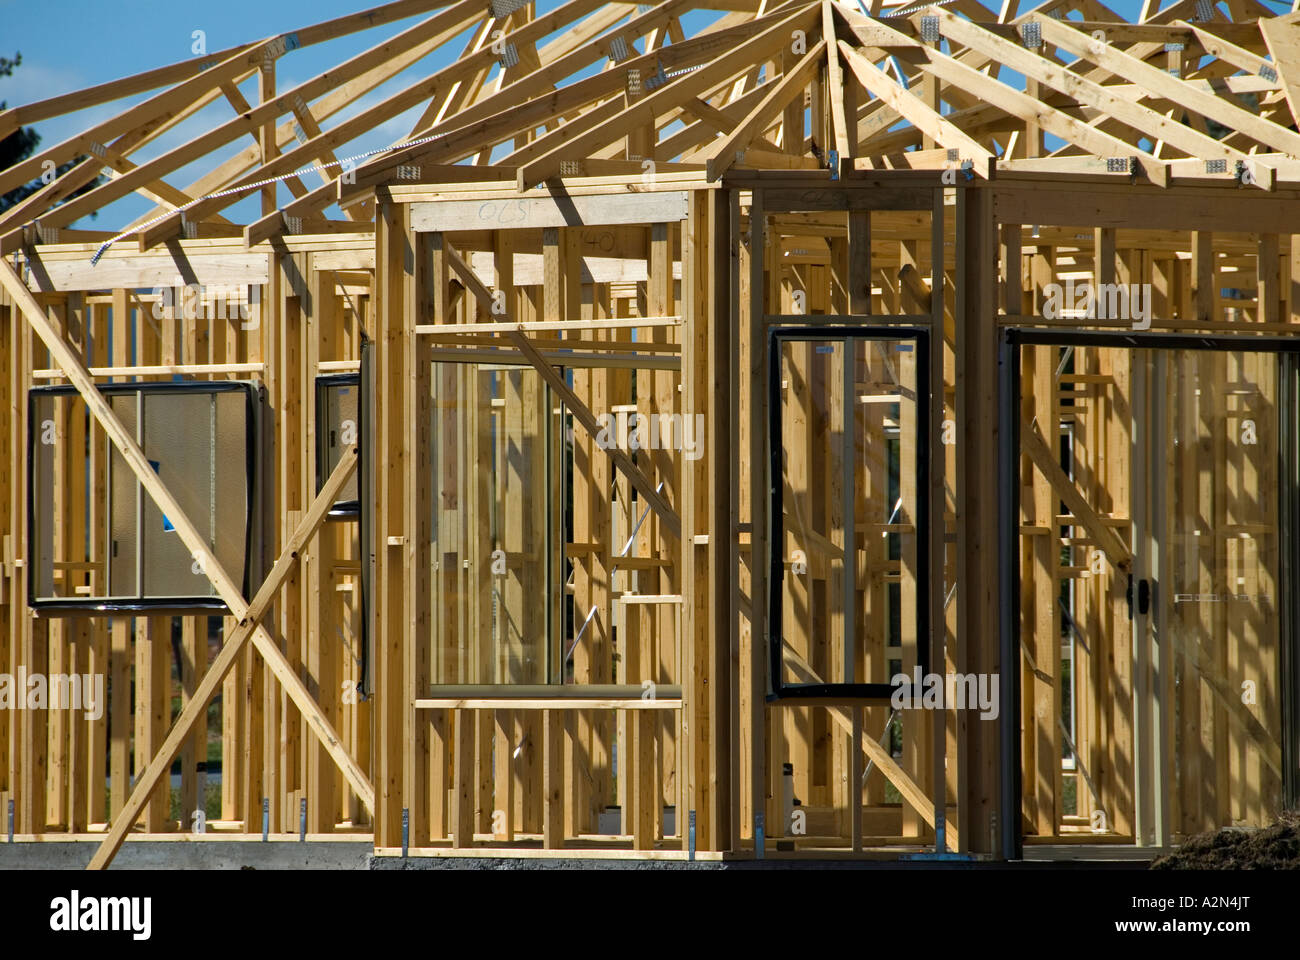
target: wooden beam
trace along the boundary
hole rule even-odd
[[[823,0],[822,10],[823,24],[823,40],[827,42],[828,72],[828,93],[835,148],[841,162],[852,161],[852,146],[856,143],[856,105],[851,96],[850,87],[845,78],[839,54],[832,0]],[[853,119],[854,127],[850,129],[847,113]]]
[[[1174,25],[1190,31],[1209,55],[1244,70],[1250,74],[1260,75],[1276,69],[1273,64],[1264,58],[1219,36],[1215,28],[1198,26],[1181,20]]]
[[[839,47],[850,68],[865,88],[925,134],[950,150],[957,150],[962,160],[971,160],[975,173],[986,180],[992,176],[996,160],[992,153],[911,93],[843,41],[839,41]]]
[[[1257,22],[1271,57],[1293,118],[1300,124],[1300,23],[1290,18],[1284,21],[1262,19]]]
[[[313,103],[307,111],[317,125],[338,113],[439,47],[441,38],[434,36],[397,55],[382,60],[359,77],[341,86]],[[238,178],[261,162],[261,150],[255,141],[187,186],[184,192],[192,196],[205,196],[228,187]],[[287,147],[297,137],[299,124],[294,117],[279,124],[276,133],[277,148]],[[136,218],[126,229],[132,230],[169,212],[169,208],[155,207]],[[368,210],[365,216],[371,216],[374,211]],[[285,210],[290,215],[297,215],[291,210]],[[331,190],[335,181],[329,180]]]
[[[5,192],[40,178],[47,164],[60,165],[84,154],[86,159],[21,202],[10,207],[0,218],[0,224],[10,225],[29,221],[32,214],[45,210],[96,178],[109,157],[109,149],[119,160],[187,116],[186,105],[212,98],[214,88],[224,81],[237,79],[255,68],[270,41],[265,41],[216,65],[203,74],[160,94],[0,172],[0,192]]]
[[[1300,156],[1300,136],[1293,132],[1210,93],[1205,92],[1102,41],[1084,34],[1060,21],[1048,17],[1038,20],[1045,41],[1094,63],[1099,67],[1134,82],[1146,97],[1157,96],[1240,132],[1258,142],[1293,156]]]
[[[932,308],[932,297],[931,292],[924,282],[916,268],[913,264],[907,263],[899,270],[898,275],[900,286],[907,291],[915,301],[918,308],[917,312],[926,313],[930,312]]]
[[[432,76],[418,81],[283,153],[279,153],[274,123],[280,112],[292,111],[295,105],[320,92],[319,84],[327,80],[330,87],[339,82],[330,71],[278,98],[272,96],[246,117],[262,116],[264,122],[259,132],[262,149],[261,165],[216,195],[201,199],[182,213],[178,211],[139,231],[139,244],[142,251],[180,233],[182,219],[192,222],[204,220],[214,211],[223,209],[256,190],[273,190],[273,186],[256,186],[269,178],[286,176],[312,163],[425,98],[430,91],[456,82],[446,73],[461,74],[468,68],[463,62],[455,62]],[[371,50],[366,51],[337,68],[342,80],[387,57],[399,55],[407,47],[417,44],[436,28],[436,38],[443,41],[455,36],[479,14],[467,0],[463,0],[440,15]],[[274,213],[274,204],[264,204],[263,217]],[[267,104],[275,104],[275,113],[267,113]],[[332,177],[325,186],[335,183]]]
[[[1128,127],[1154,140],[1161,139],[1194,157],[1239,161],[1252,167],[1257,184],[1264,189],[1272,189],[1275,184],[1274,169],[1242,152],[1217,141],[1114,92],[1089,79],[1064,69],[1059,65],[945,11],[939,11],[940,28],[944,35],[1003,63],[1008,67],[1106,114]]]
[[[287,542],[281,554],[236,627],[180,714],[164,742],[145,770],[137,779],[123,810],[114,817],[109,831],[89,863],[88,869],[106,869],[113,859],[156,783],[170,768],[173,759],[199,721],[206,716],[208,704],[241,654],[245,644],[260,628],[260,619],[269,611],[282,583],[297,563],[299,553],[313,536],[355,468],[357,461],[357,447],[351,447],[343,454],[331,475]],[[367,807],[374,804],[372,795]]]
[[[295,98],[309,101],[361,75],[387,58],[395,56],[435,35],[449,39],[482,14],[481,0],[461,0],[440,13],[318,75],[260,104],[251,112],[232,119],[181,144],[125,174],[51,210],[43,219],[53,226],[62,226],[156,179],[169,171],[180,168],[209,152],[241,136],[257,134],[259,127],[274,123],[279,116],[291,111]],[[0,236],[0,249],[10,253],[21,244],[21,229],[10,231]],[[278,165],[291,167],[293,161],[285,158],[301,155],[296,148],[263,168],[283,172]],[[351,127],[356,117],[330,130],[330,137],[336,137]],[[201,201],[195,211],[207,209],[211,201]],[[245,180],[275,173],[246,175]],[[373,115],[377,107],[366,112]],[[353,130],[353,136],[363,131]]]
[[[860,723],[857,728],[861,751],[866,753],[888,781],[893,785],[927,825],[933,829],[935,822],[935,804],[894,759],[890,750],[879,743],[874,734],[861,728]],[[799,683],[823,683],[824,681],[807,661],[786,642],[783,646],[784,662],[791,667]],[[855,729],[851,708],[843,706],[829,706],[828,710],[831,720],[853,737]],[[949,842],[955,847],[958,841],[955,824],[949,823],[945,825]]]
[[[977,95],[985,102],[1029,124],[1036,124],[1044,130],[1080,147],[1099,157],[1136,158],[1149,179],[1160,186],[1167,185],[1169,177],[1168,165],[1140,148],[1079,120],[1026,93],[1017,90],[954,58],[932,49],[925,48],[926,61],[918,64],[922,70]]]
[[[822,40],[812,47],[791,71],[785,74],[772,90],[760,102],[728,135],[716,140],[696,156],[706,161],[706,180],[715,181],[737,162],[737,156],[797,94],[802,102],[802,90],[822,64],[826,51],[826,41]]]
[[[357,167],[354,186],[361,188],[390,180],[396,166],[459,159],[495,145],[517,131],[545,123],[585,105],[605,99],[611,92],[624,88],[623,71],[637,69],[645,76],[661,67],[665,70],[679,69],[703,63],[752,35],[754,30],[776,20],[776,13],[753,21],[704,34],[622,62],[617,70],[607,70],[555,90],[551,87],[605,53],[611,41],[608,35],[561,57],[419,133],[420,140],[436,134],[438,141],[417,146],[400,146]],[[501,38],[503,42],[515,42],[522,34],[513,33]],[[668,2],[653,9],[660,12],[676,5]],[[644,17],[638,17],[624,28],[629,30]]]
[[[1130,569],[1133,557],[1116,532],[1107,524],[1079,491],[1076,485],[1061,468],[1038,428],[1038,423],[1021,423],[1021,447],[1068,508],[1075,519],[1088,530],[1089,534],[1115,567],[1126,572]]]
[[[0,114],[0,139],[22,126],[155,89],[168,84],[177,84],[197,75],[205,75],[211,64],[248,52],[260,43],[248,43],[97,85],[70,93],[12,108]],[[399,0],[281,34],[272,40],[292,37],[296,48],[308,46],[406,18],[445,5],[447,0]]]
[[[522,165],[518,175],[519,190],[527,189],[559,173],[562,159],[588,155],[594,149],[625,135],[628,130],[647,121],[653,123],[659,114],[682,103],[745,70],[755,62],[764,59],[789,42],[791,29],[812,26],[816,18],[814,6],[809,4],[799,8],[762,32],[718,57],[687,77],[677,78],[622,110],[620,100],[611,100],[580,118],[559,127],[529,146],[530,154],[544,149],[540,156]],[[517,162],[514,153],[503,162]]]

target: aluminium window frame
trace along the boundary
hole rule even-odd
[[[640,684],[588,684],[564,682],[569,637],[563,633],[564,619],[562,609],[559,618],[561,632],[548,640],[547,658],[547,676],[560,678],[541,683],[426,683],[424,696],[436,701],[446,699],[461,700],[488,699],[496,701],[589,700],[607,707],[616,701],[640,702],[645,698],[646,688]],[[544,468],[550,484],[566,490],[570,481],[564,436],[574,429],[568,426],[569,408],[543,380],[548,399],[545,408],[560,411],[559,463],[554,462],[555,451],[553,443],[547,443]],[[458,359],[441,350],[431,359],[433,364],[445,364],[487,366],[537,373],[536,369],[525,359],[514,356],[489,359]],[[683,687],[679,684],[654,684],[655,699],[662,701],[681,700]],[[555,520],[561,539],[565,538],[566,511],[571,508],[562,495],[560,514]],[[557,577],[565,580],[562,548],[559,569],[550,569],[549,549],[547,583]],[[556,362],[556,368],[567,384],[575,367]],[[575,608],[575,627],[580,616]],[[610,609],[615,601],[611,594]],[[548,623],[553,619],[548,612]]]
[[[245,394],[246,501],[247,513],[244,535],[244,558],[241,594],[249,600],[256,549],[255,542],[255,520],[262,506],[258,493],[262,453],[260,412],[265,388],[256,381],[213,380],[195,381],[132,382],[96,384],[98,391],[106,398],[122,395],[210,394],[241,392]],[[180,613],[195,611],[229,612],[227,604],[218,596],[107,598],[40,598],[36,596],[36,576],[27,577],[27,605],[44,614],[68,614],[176,611]],[[69,383],[31,387],[28,392],[27,483],[26,502],[28,550],[35,553],[35,484],[31,481],[36,462],[36,402],[42,396],[72,396],[82,400],[76,387]],[[105,483],[111,471],[112,441],[105,439],[110,456],[105,466]],[[137,424],[137,443],[142,424]],[[106,523],[111,512],[106,510]],[[136,583],[138,593],[142,584]]]

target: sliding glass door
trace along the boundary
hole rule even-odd
[[[1014,535],[1005,536],[1004,658],[1017,665],[1018,728],[1018,818],[1025,843],[1086,842],[1165,847],[1209,829],[1270,824],[1295,788],[1283,772],[1292,766],[1295,624],[1287,572],[1295,569],[1295,343],[1257,338],[1210,338],[1157,334],[1097,334],[1008,331],[1003,352],[1003,480],[1012,496]]]

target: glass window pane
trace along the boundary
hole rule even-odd
[[[343,449],[357,440],[359,433],[359,404],[360,390],[356,376],[332,378],[321,383],[321,422],[318,427],[322,432],[323,461],[319,474],[322,485],[337,465]],[[343,487],[336,501],[337,504],[355,504],[359,497],[358,486],[359,471],[355,471]]]
[[[559,584],[554,555],[559,540],[555,444],[558,437],[558,410],[553,410],[550,392],[538,373],[530,368],[480,364],[435,363],[433,375],[434,409],[431,451],[434,503],[435,609],[445,612],[435,623],[433,676],[437,684],[558,684],[558,650],[552,639],[553,616]]]
[[[215,533],[215,505],[212,494],[215,465],[213,455],[215,408],[211,394],[174,394],[145,397],[142,447],[147,459],[191,522],[208,537],[210,547]],[[142,522],[142,544],[144,560],[144,593],[151,597],[211,596],[214,591],[206,577],[194,571],[194,561],[171,521],[149,497],[145,498]]]
[[[81,439],[93,435],[86,405],[75,392],[62,388],[38,388],[32,392],[32,454],[34,601],[69,606],[97,606],[109,601],[125,604],[214,599],[218,595],[181,540],[172,522],[144,491],[116,448],[100,435],[98,451],[106,468],[101,476],[92,475],[91,447]],[[242,587],[245,579],[250,535],[250,450],[249,394],[246,385],[161,384],[106,385],[101,389],[117,417],[140,444],[145,456],[188,518],[203,535],[230,577]],[[74,471],[85,472],[87,493],[82,503],[62,505],[55,528],[55,508],[64,494],[60,479],[76,475]],[[91,516],[90,503],[95,484],[102,484],[106,507],[100,516]],[[83,447],[65,454],[59,450],[65,442]],[[91,523],[103,523],[102,537],[92,535]],[[95,543],[101,556],[87,556]]]

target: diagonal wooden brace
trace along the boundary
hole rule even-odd
[[[891,752],[866,731],[861,731],[860,747],[876,765],[887,781],[893,785],[927,825],[933,829],[935,825],[935,804],[924,791],[894,759]],[[800,683],[825,683],[814,668],[786,641],[783,646],[784,662],[792,668]],[[854,732],[850,709],[844,706],[828,705],[828,712],[831,720],[843,729],[852,739]],[[945,825],[947,842],[959,850],[959,837],[955,823]]]
[[[776,83],[774,87],[746,117],[733,127],[730,133],[713,141],[698,157],[706,161],[706,179],[711,182],[717,180],[734,165],[738,151],[743,152],[771,119],[778,115],[791,100],[798,98],[801,105],[804,88],[826,60],[826,41],[822,40],[808,50],[802,59]]]
[[[1115,567],[1125,573],[1130,572],[1133,556],[1116,531],[1106,524],[1098,512],[1091,506],[1075,484],[1060,467],[1036,423],[1022,421],[1020,440],[1022,451],[1028,456],[1061,500],[1066,504],[1074,518],[1081,524]]]
[[[262,609],[254,617],[250,604],[148,462],[138,444],[97,389],[85,364],[49,321],[44,310],[8,263],[0,260],[0,281],[50,352],[52,359],[79,392],[87,407],[160,510],[170,519],[177,533],[229,609],[266,660],[268,665],[363,802],[373,810],[374,790],[364,772],[349,755],[322,711],[266,630],[257,622],[270,604],[278,585],[260,590],[258,596],[268,593]],[[90,865],[104,867],[118,848],[135,815],[124,812]],[[316,527],[305,525],[314,514],[318,524],[334,498],[325,499],[326,489],[316,501],[300,529],[305,543]],[[223,677],[217,675],[217,664],[228,670],[234,659],[234,651],[223,661],[228,651],[237,645],[229,641],[203,681],[213,678],[212,691]],[[272,571],[281,581],[297,558],[293,538]],[[355,466],[355,451],[339,463],[345,474],[334,488],[335,494]],[[149,793],[137,787],[131,799],[138,802],[136,813]],[[189,731],[178,724],[174,731],[177,748]],[[206,699],[196,694],[191,703],[206,709]]]
[[[971,160],[976,174],[985,179],[991,179],[997,161],[991,152],[881,70],[843,41],[839,41],[839,48],[849,68],[866,89],[919,129],[946,148],[958,151],[962,158]]]
[[[266,636],[265,630],[259,626],[260,618],[268,612],[284,580],[295,566],[300,552],[315,533],[353,471],[357,461],[357,450],[355,446],[346,452],[300,522],[234,631],[228,638],[151,762],[137,781],[122,811],[114,818],[108,834],[88,865],[88,869],[105,869],[114,857],[157,783],[168,771],[175,756],[200,720],[205,717],[208,705],[251,637],[272,671],[289,688],[285,675],[301,685],[293,669],[274,642],[258,643],[259,636]],[[364,774],[346,752],[327,722],[316,710],[308,715],[318,735],[339,764],[367,808],[373,812],[374,792]]]

